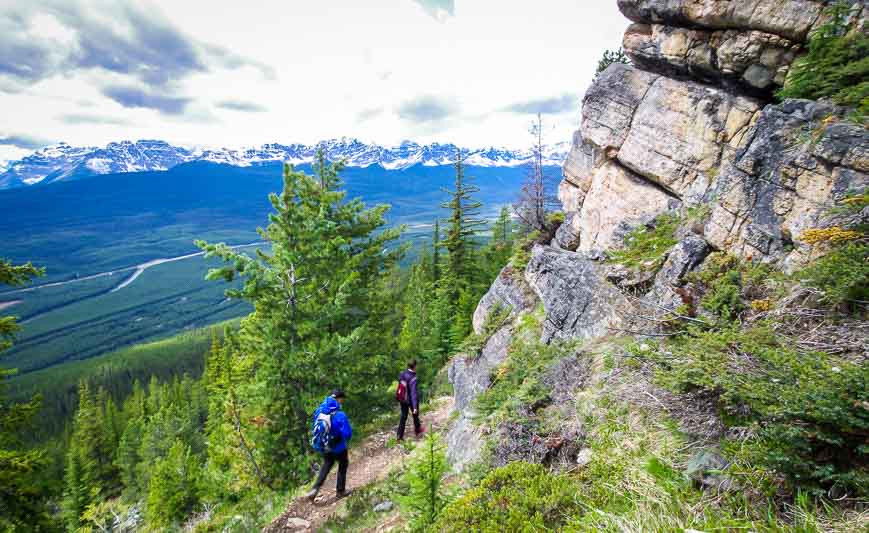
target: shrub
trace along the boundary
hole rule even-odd
[[[775,470],[787,477],[793,485],[814,489],[826,489],[834,486],[865,495],[869,489],[869,448],[865,440],[869,430],[869,388],[869,367],[851,362],[820,352],[799,353],[779,337],[769,324],[762,323],[744,331],[736,326],[713,331],[690,328],[687,334],[672,340],[667,346],[673,354],[659,360],[660,366],[656,376],[660,384],[681,392],[703,389],[717,393],[725,419],[732,426],[750,427],[754,435],[751,444],[753,462]]]
[[[519,327],[509,348],[507,360],[495,370],[491,386],[476,398],[475,405],[480,416],[487,416],[496,413],[506,417],[521,405],[538,406],[549,397],[549,391],[542,383],[542,378],[552,362],[564,356],[572,348],[572,344],[556,341],[549,345],[539,342],[540,320],[533,314],[526,314],[521,318]]]
[[[478,486],[470,490],[462,497],[445,508],[433,529],[442,532],[454,532],[551,531],[558,530],[572,515],[580,512],[578,503],[574,496],[574,487],[570,480],[565,476],[550,473],[540,465],[523,462],[515,462],[490,472]]]
[[[759,263],[744,262],[732,255],[718,252],[710,255],[699,271],[690,273],[686,276],[686,280],[696,285],[703,295],[700,301],[701,307],[725,321],[731,321],[737,319],[741,313],[750,307],[756,311],[769,310],[772,304],[770,300],[770,282],[783,282],[784,276],[767,265]],[[761,300],[767,302],[759,308],[749,302]]]
[[[808,45],[808,52],[793,64],[785,85],[778,93],[779,98],[802,98],[815,99],[830,97],[836,103],[856,108],[856,117],[858,121],[864,120],[869,112],[869,51],[869,35],[847,23],[851,7],[849,2],[840,1],[826,9],[830,20],[815,31],[812,35]]]
[[[819,289],[823,294],[824,301],[832,305],[838,305],[850,302],[866,302],[869,298],[869,245],[858,242],[852,242],[833,250],[829,253],[811,264],[800,272],[797,277],[807,285]]]
[[[648,271],[659,269],[666,256],[667,251],[677,243],[675,234],[681,220],[677,215],[669,213],[657,216],[651,223],[632,230],[625,238],[625,248],[608,253],[610,262],[619,263],[629,268],[634,268]]]
[[[459,347],[459,352],[465,353],[469,358],[476,358],[480,356],[483,348],[490,337],[502,327],[510,316],[512,311],[512,306],[497,303],[486,317],[483,327],[483,331],[479,334],[472,331],[465,339]]]
[[[831,305],[852,304],[865,304],[869,297],[869,224],[864,213],[869,206],[869,194],[865,193],[859,194],[850,194],[838,202],[837,206],[829,210],[829,214],[837,218],[842,225],[834,225],[824,228],[814,228],[805,231],[800,238],[812,245],[829,247],[828,253],[810,264],[795,276],[808,286],[821,290],[823,294],[823,300]]]
[[[513,252],[509,263],[513,266],[515,271],[519,272],[523,272],[527,265],[530,259],[530,252],[533,247],[541,238],[541,232],[534,230],[514,241]]]
[[[151,479],[147,502],[147,514],[148,522],[154,526],[166,526],[185,517],[192,510],[198,499],[198,482],[201,468],[196,457],[191,452],[190,447],[186,445],[180,440],[176,439],[169,450],[168,455],[156,463]]]

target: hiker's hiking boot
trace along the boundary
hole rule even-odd
[[[317,496],[319,491],[316,487],[307,492],[304,497],[310,502],[313,503],[315,500]]]
[[[421,426],[419,432],[418,431],[415,435],[416,439],[418,439],[422,438],[425,433],[426,433],[427,429],[425,426]]]
[[[336,498],[338,499],[342,499],[352,495],[353,491],[352,489],[348,489],[350,490],[338,491],[336,493]]]

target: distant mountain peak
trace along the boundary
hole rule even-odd
[[[313,162],[318,150],[322,148],[329,161],[344,160],[350,167],[365,167],[377,165],[390,170],[400,170],[416,165],[436,166],[451,164],[459,147],[453,144],[433,143],[424,146],[407,139],[396,146],[387,147],[372,143],[365,143],[355,138],[341,137],[321,141],[313,145],[268,143],[258,147],[205,149],[190,149],[173,145],[159,139],[126,140],[108,143],[105,147],[77,147],[63,142],[41,149],[18,161],[10,161],[0,168],[0,189],[75,179],[100,174],[167,170],[181,163],[203,161],[243,167],[278,162],[301,164]],[[488,167],[520,166],[531,161],[531,151],[491,147],[481,148],[461,148],[469,165]],[[569,142],[546,146],[544,153],[544,164],[561,165],[569,149]]]

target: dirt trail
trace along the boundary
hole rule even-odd
[[[354,490],[385,479],[389,473],[406,455],[400,446],[386,447],[386,443],[394,434],[394,429],[390,429],[370,436],[361,443],[350,447],[350,463],[347,479],[347,488]],[[263,529],[263,533],[306,532],[317,531],[335,512],[342,500],[336,499],[335,489],[337,470],[336,464],[325,483],[319,495],[313,505],[301,496],[292,502],[284,513]],[[453,409],[453,399],[444,397],[435,401],[428,412],[422,411],[422,423],[430,431],[444,428]],[[413,435],[412,422],[408,422],[409,435]]]

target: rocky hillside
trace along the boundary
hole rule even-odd
[[[528,263],[507,266],[475,312],[474,328],[486,340],[477,354],[457,356],[449,368],[459,414],[448,436],[450,460],[460,470],[481,461],[495,467],[520,459],[574,471],[587,465],[600,435],[605,398],[625,404],[628,413],[654,413],[643,432],[655,433],[654,425],[674,423],[688,444],[672,458],[705,485],[713,472],[738,461],[718,448],[739,430],[748,442],[756,427],[732,422],[755,404],[743,399],[731,406],[726,376],[710,387],[696,376],[666,388],[659,369],[712,372],[709,366],[687,367],[677,350],[688,341],[769,328],[782,338],[780,352],[799,360],[808,346],[842,356],[865,388],[867,332],[865,308],[842,320],[815,308],[817,322],[771,322],[786,306],[810,300],[802,288],[783,282],[776,289],[789,295],[770,296],[770,281],[798,271],[821,255],[815,228],[826,227],[834,207],[869,187],[869,133],[863,124],[847,119],[850,110],[824,101],[774,99],[796,58],[805,52],[812,30],[829,21],[824,2],[812,0],[758,0],[747,2],[716,0],[617,0],[622,13],[633,22],[624,34],[624,48],[633,65],[615,63],[599,76],[584,98],[579,128],[564,167],[558,193],[566,216],[552,241],[533,244]],[[724,276],[737,276],[731,308],[715,307]],[[864,32],[867,6],[856,0],[848,12],[850,26]],[[804,333],[814,327],[843,336],[819,340]],[[750,372],[759,365],[757,353],[741,354],[751,361],[735,372]],[[865,455],[851,455],[852,467],[865,472]],[[518,380],[510,394],[497,393],[512,379]],[[722,359],[725,372],[734,372],[733,361]],[[679,337],[693,326],[711,328]],[[725,341],[738,353],[741,341]],[[632,446],[629,435],[617,447]],[[546,420],[560,420],[555,431]],[[865,412],[853,414],[866,423]]]

